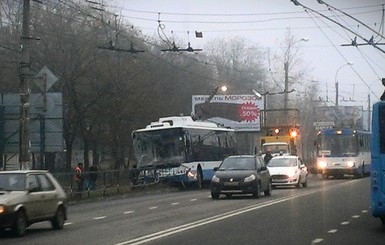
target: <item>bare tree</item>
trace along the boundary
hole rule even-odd
[[[231,93],[235,94],[238,93],[251,93],[251,89],[260,89],[264,80],[265,80],[266,72],[263,62],[262,54],[257,46],[248,44],[246,39],[237,37],[227,40],[215,40],[207,45],[209,60],[211,63],[215,64],[217,75],[217,82],[220,84],[225,83],[231,86]]]

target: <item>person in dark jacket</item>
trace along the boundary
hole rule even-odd
[[[269,162],[272,157],[273,159],[273,157],[270,150],[268,150],[264,157],[265,164],[267,165]]]

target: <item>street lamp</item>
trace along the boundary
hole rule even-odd
[[[284,62],[285,80],[285,84],[284,91],[288,91],[289,89],[289,59],[291,47],[295,44],[302,41],[306,42],[309,41],[309,38],[305,37],[298,40],[293,42],[294,43],[289,43],[288,48],[285,53]],[[288,105],[288,93],[285,93],[284,96],[284,109],[287,109]]]
[[[262,94],[253,89],[252,90],[252,91],[257,98],[259,100],[263,98],[263,107],[264,105],[263,112],[263,125],[265,128],[266,122],[266,103],[267,105],[266,98],[266,94],[267,96],[268,92]]]
[[[347,62],[347,63],[339,67],[336,72],[335,79],[336,96],[335,101],[335,106],[338,107],[338,96],[339,92],[338,91],[339,87],[337,77],[340,70],[344,67],[349,65],[349,66],[353,65],[353,62]]]
[[[205,103],[210,103],[213,98],[217,93],[219,89],[224,92],[226,92],[228,88],[227,87],[226,85],[221,85],[223,86],[217,86],[212,92],[206,100]]]
[[[258,99],[261,99],[262,98],[262,94],[261,94],[255,90],[253,88],[252,92],[256,95]]]

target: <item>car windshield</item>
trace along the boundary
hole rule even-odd
[[[24,191],[25,189],[25,174],[19,173],[0,173],[0,191],[4,190],[9,191]]]
[[[254,158],[248,157],[249,158],[244,158],[239,157],[235,158],[228,158],[223,161],[219,169],[220,170],[254,170],[255,168],[255,163]]]
[[[269,167],[292,167],[296,166],[296,159],[294,158],[273,158],[269,161],[268,166]]]

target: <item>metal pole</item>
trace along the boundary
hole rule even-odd
[[[371,114],[372,116],[370,105],[370,94],[368,94],[368,130],[370,133],[371,129]]]
[[[266,111],[267,101],[266,102],[267,97],[267,93],[266,93],[264,94],[263,95],[263,99],[264,99],[263,103],[264,105],[263,120],[263,126],[265,129],[267,121],[266,115]]]
[[[45,116],[47,109],[47,99],[46,95],[47,85],[47,76],[48,75],[44,74],[44,82],[43,91],[42,96],[43,94],[42,108],[42,112],[40,115],[40,157],[41,169],[48,169],[45,163],[45,120]]]
[[[289,62],[287,61],[286,60],[284,64],[285,78],[284,95],[284,109],[287,109],[288,107],[288,95],[287,91],[288,93],[289,83]]]
[[[20,100],[21,104],[20,111],[20,126],[19,159],[19,168],[22,169],[27,168],[27,164],[30,160],[30,152],[29,129],[29,98],[30,88],[29,84],[30,76],[30,66],[29,33],[30,11],[30,0],[24,0],[23,7],[23,21],[21,42],[22,56],[22,60],[19,64],[20,74]]]
[[[335,86],[336,91],[335,100],[335,106],[338,107],[338,106],[339,102],[338,104],[339,90],[338,92],[339,86],[338,82],[336,79]]]

